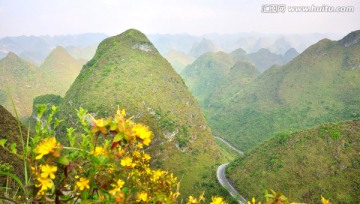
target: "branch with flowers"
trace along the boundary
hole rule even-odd
[[[55,130],[61,121],[52,118],[57,111],[56,107],[51,107],[51,113],[44,119],[44,107],[40,107],[36,129],[36,135],[32,138],[27,149],[27,157],[17,154],[21,158],[25,159],[31,170],[30,175],[29,186],[25,187],[22,199],[5,198],[17,202],[52,202],[56,203],[67,202],[77,203],[86,201],[93,202],[108,202],[131,203],[150,202],[171,203],[175,202],[179,195],[177,178],[169,172],[159,169],[151,169],[150,164],[151,156],[144,151],[154,137],[153,133],[144,125],[138,124],[127,118],[124,110],[119,110],[112,117],[96,119],[85,110],[81,108],[77,111],[78,118],[81,125],[81,129],[68,128],[65,134],[70,146],[65,146],[58,141],[61,136],[55,137]],[[5,140],[1,140],[0,145],[11,153],[16,154],[13,148],[7,148]]]

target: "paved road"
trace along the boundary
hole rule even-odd
[[[231,148],[237,152],[242,155],[244,154],[244,152],[234,146],[226,140],[220,137],[216,136],[213,136],[217,139],[218,139],[229,146]]]
[[[227,163],[220,165],[217,169],[217,178],[219,182],[230,194],[233,197],[240,203],[242,204],[246,204],[247,202],[245,198],[239,194],[226,177],[225,172],[226,166],[229,164]],[[214,136],[215,138],[220,140],[226,144],[237,152],[242,155],[244,154],[243,151],[240,150],[227,141],[220,137]]]

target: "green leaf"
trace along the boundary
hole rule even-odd
[[[57,161],[59,163],[65,166],[69,165],[69,160],[64,156],[60,156]]]
[[[12,143],[10,147],[10,149],[11,153],[16,154],[17,153],[16,144],[17,143]]]
[[[53,105],[52,105],[51,109],[53,113],[54,111],[54,114],[57,110],[57,107]]]
[[[110,130],[113,131],[118,129],[117,123],[115,121],[111,121]]]
[[[6,139],[1,139],[0,142],[0,146],[4,147],[4,146],[7,141]]]
[[[64,121],[65,120],[60,120],[57,118],[55,118],[54,128],[58,127],[60,123]]]
[[[11,173],[5,172],[0,171],[0,175],[5,175],[10,177],[16,181],[23,190],[26,195],[26,191],[24,186],[20,179],[15,175]]]
[[[124,134],[121,132],[120,132],[117,134],[116,135],[114,138],[113,142],[117,142],[123,140],[124,138]]]

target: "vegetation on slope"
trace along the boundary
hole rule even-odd
[[[31,106],[33,97],[40,92],[41,94],[41,87],[37,69],[34,65],[21,59],[15,54],[10,52],[4,59],[0,60],[0,104],[8,110],[15,115],[13,112],[13,109],[10,97],[14,99],[15,104],[19,113],[19,117],[23,117],[31,114]]]
[[[11,112],[13,110],[10,97],[14,99],[17,110],[18,110],[19,116],[22,120],[26,120],[32,113],[32,102],[35,97],[44,94],[53,94],[64,95],[67,90],[73,82],[80,71],[81,66],[63,47],[56,47],[50,54],[39,68],[32,64],[22,59],[15,54],[10,52],[4,59],[0,60],[0,104],[2,105]]]
[[[43,86],[45,93],[49,93],[61,95],[63,96],[69,88],[71,84],[72,84],[79,73],[81,69],[81,64],[76,60],[67,52],[65,48],[58,46],[51,52],[39,69],[41,73],[41,77],[43,84]]]
[[[311,129],[291,134],[285,132],[277,135],[273,138],[263,143],[230,164],[226,172],[242,195],[249,197],[254,196],[260,198],[263,194],[264,189],[272,188],[289,196],[290,200],[301,201],[308,203],[317,203],[321,195],[333,201],[341,203],[358,203],[360,200],[360,161],[358,153],[360,152],[360,120],[354,120],[335,124],[327,123]]]
[[[0,140],[6,139],[9,144],[16,143],[16,148],[19,152],[23,152],[22,143],[22,137],[19,130],[18,122],[4,107],[0,105]],[[0,147],[0,171],[9,172],[15,174],[22,180],[24,179],[24,169],[23,160],[19,159],[17,156],[7,153],[4,149]],[[6,178],[2,176],[0,179],[0,183],[1,187],[6,187]],[[27,134],[27,130],[22,126],[21,127],[25,138]],[[14,187],[13,183],[8,183],[9,189]],[[0,189],[0,192],[3,192],[4,189]]]
[[[79,75],[66,94],[60,108],[60,115],[65,118],[65,126],[76,125],[74,110],[81,106],[87,109],[96,116],[106,116],[119,106],[126,109],[129,115],[133,116],[135,121],[149,124],[155,135],[154,144],[150,146],[148,150],[154,159],[152,164],[173,171],[182,181],[181,189],[187,194],[192,191],[198,192],[205,188],[203,184],[206,179],[200,179],[204,177],[211,181],[210,174],[215,171],[220,159],[215,142],[196,102],[187,89],[183,81],[170,65],[158,52],[149,40],[139,31],[132,29],[117,36],[108,38],[100,44],[93,59],[84,66]]]
[[[360,103],[360,56],[360,42],[347,47],[336,41],[323,40],[309,48],[289,63],[281,67],[275,66],[263,73],[243,88],[229,97],[220,98],[217,103],[223,106],[209,106],[205,112],[214,133],[223,136],[241,149],[246,151],[268,138],[277,133],[289,130],[294,131],[299,130],[328,122],[332,122],[356,118],[360,116],[358,104]]]

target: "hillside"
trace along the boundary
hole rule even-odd
[[[31,114],[31,110],[32,100],[34,96],[38,93],[41,88],[38,72],[36,66],[22,59],[15,54],[10,52],[7,56],[0,61],[0,105],[2,105],[8,110],[13,113],[13,107],[10,98],[11,95],[14,100],[14,102],[20,117],[23,117]]]
[[[286,61],[284,56],[272,53],[266,49],[262,49],[255,53],[247,54],[243,49],[239,48],[230,53],[219,52],[213,53],[206,53],[197,58],[191,65],[189,65],[180,73],[184,80],[190,91],[199,102],[207,117],[211,117],[212,113],[207,111],[210,106],[222,107],[222,101],[230,98],[257,77],[259,74],[275,64],[284,64]],[[286,56],[289,59],[295,56],[297,52],[291,48]]]
[[[41,77],[45,93],[50,93],[60,95],[64,95],[79,73],[81,69],[81,64],[70,55],[64,47],[58,46],[52,51],[42,64],[39,69],[41,73]]]
[[[220,107],[210,107],[205,111],[210,125],[214,133],[223,136],[243,150],[248,150],[276,133],[290,130],[294,131],[318,125],[322,123],[338,121],[360,117],[359,105],[360,101],[360,43],[353,43],[349,46],[344,46],[347,42],[341,41],[332,41],[325,39],[313,45],[284,66],[274,66],[263,73],[244,88],[240,90],[231,97],[219,99],[218,103],[224,105]],[[356,31],[351,35],[358,36],[360,31]]]
[[[37,96],[45,94],[50,94],[64,95],[77,76],[80,71],[81,67],[80,63],[76,60],[62,47],[56,47],[50,54],[39,68],[17,56],[17,55],[11,52],[4,58],[0,62],[0,104],[12,113],[13,113],[13,107],[10,98],[11,95],[14,100],[19,116],[22,120],[26,120],[32,113],[32,109],[33,99]]]
[[[321,196],[329,198],[331,203],[360,203],[360,161],[359,157],[360,147],[360,120],[350,120],[352,121],[343,122],[336,124],[329,123],[321,125],[317,127],[291,134],[286,133],[280,134],[258,146],[241,158],[239,158],[230,164],[227,170],[227,174],[235,185],[238,190],[242,194],[249,198],[253,196],[261,198],[265,189],[272,188],[277,191],[281,191],[293,201],[312,203],[318,203]]]
[[[6,139],[7,141],[5,146],[11,145],[13,143],[17,143],[17,151],[21,153],[23,150],[21,142],[21,137],[17,121],[4,107],[0,105],[0,139]],[[24,182],[24,164],[22,160],[6,151],[0,146],[0,171],[5,171],[8,169],[11,173],[16,174]],[[0,184],[2,187],[6,186],[6,180],[4,176],[0,176]],[[22,125],[22,130],[25,138],[27,135],[27,131]],[[10,183],[10,188],[14,187]],[[0,189],[2,195],[3,189]]]
[[[154,143],[147,149],[154,159],[153,165],[168,169],[181,179],[181,189],[185,195],[199,193],[206,188],[206,182],[215,179],[210,175],[214,175],[216,166],[221,159],[211,133],[197,103],[187,89],[183,81],[170,65],[167,60],[162,57],[150,41],[139,31],[132,29],[119,35],[108,38],[101,42],[93,59],[88,62],[82,69],[79,75],[66,93],[61,106],[59,116],[65,119],[64,125],[70,126],[75,125],[76,111],[80,106],[99,117],[111,115],[120,107],[126,110],[128,116],[132,116],[135,121],[148,125],[155,135]]]

